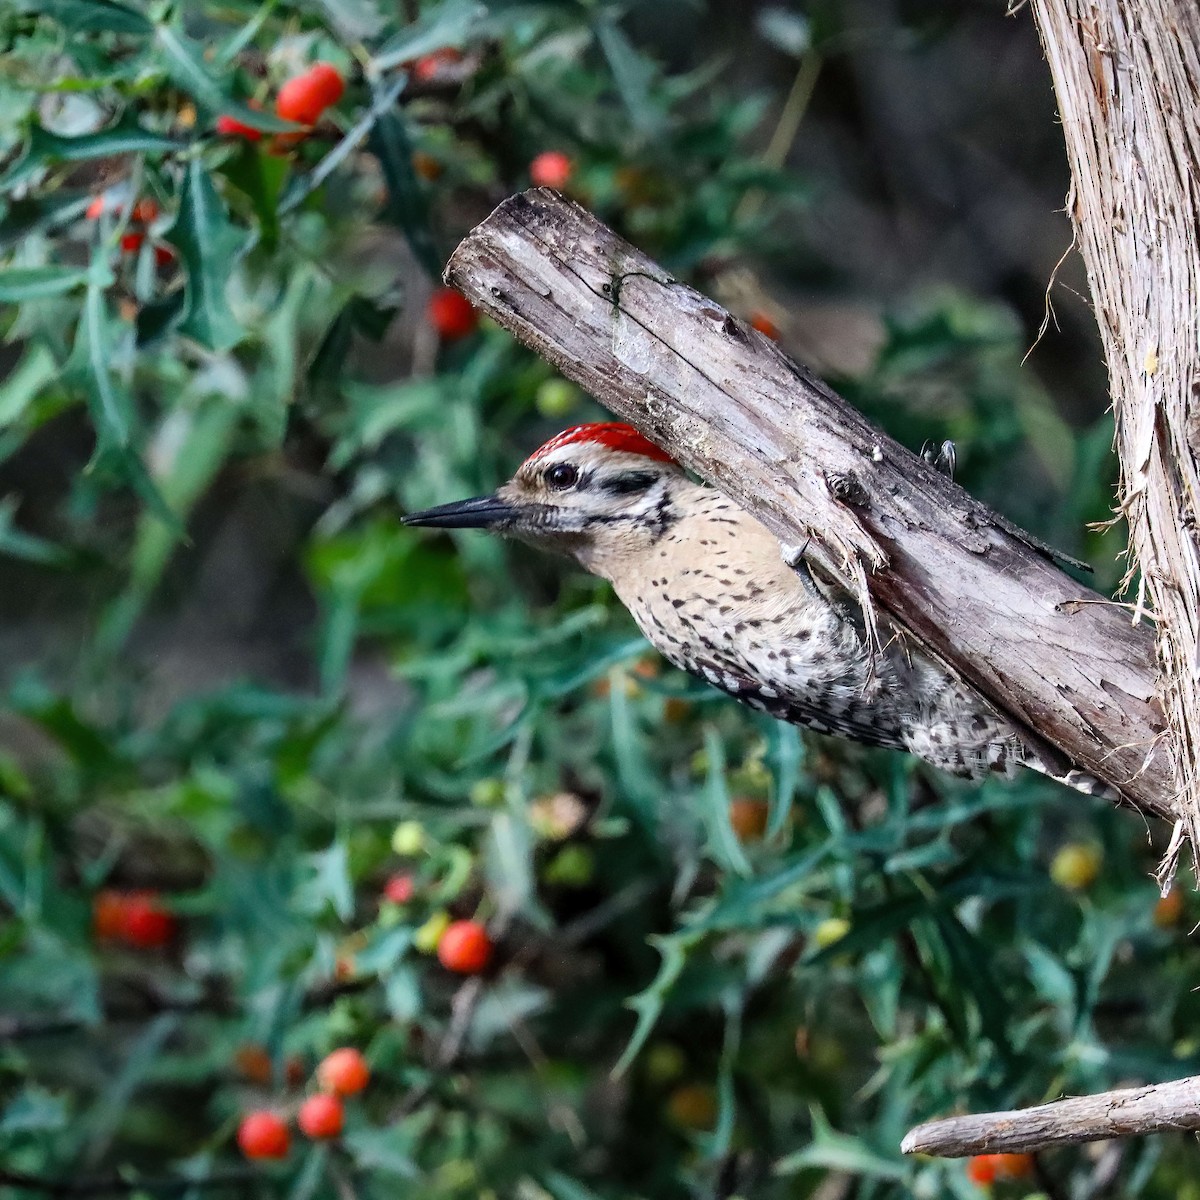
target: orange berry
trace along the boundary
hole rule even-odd
[[[215,129],[218,135],[224,137],[237,137],[254,142],[260,141],[263,135],[262,131],[246,124],[234,117],[227,115],[222,115],[217,118]]]
[[[142,223],[151,223],[159,214],[159,206],[156,201],[151,198],[142,198],[134,204],[131,215],[134,221]]]
[[[365,1088],[370,1078],[370,1070],[361,1053],[352,1047],[342,1047],[333,1051],[322,1060],[316,1072],[319,1085],[326,1091],[342,1095],[356,1094]]]
[[[700,1084],[684,1084],[673,1090],[667,1100],[667,1115],[674,1124],[684,1129],[704,1131],[715,1128],[718,1112],[714,1088]]]
[[[778,341],[781,335],[778,326],[762,311],[756,310],[750,314],[749,322],[752,328],[762,333],[773,340]]]
[[[1182,888],[1175,886],[1165,895],[1159,898],[1156,903],[1153,914],[1154,924],[1160,928],[1169,928],[1177,924],[1183,914],[1184,908],[1184,900]]]
[[[406,904],[413,898],[415,887],[412,877],[404,873],[400,873],[390,877],[385,884],[383,891],[386,899],[395,904],[401,905]]]
[[[234,1065],[238,1073],[249,1082],[260,1084],[269,1084],[272,1074],[272,1064],[270,1056],[263,1046],[252,1043],[247,1043],[238,1047],[234,1054]]]
[[[572,159],[565,153],[560,151],[546,151],[537,155],[530,164],[530,172],[531,182],[536,186],[563,190],[572,176],[574,167]]]
[[[448,970],[462,974],[479,974],[485,970],[492,958],[493,944],[483,925],[471,920],[460,920],[451,923],[446,929],[438,942],[437,955],[440,963]]]
[[[442,48],[416,60],[411,69],[412,76],[417,80],[423,82],[429,82],[439,74],[444,66],[451,65],[462,61],[464,55],[459,51],[452,48]]]
[[[157,892],[147,890],[133,893],[125,899],[121,921],[120,936],[131,945],[145,949],[161,948],[171,941],[177,930],[177,921],[173,914],[162,907]]]
[[[450,341],[461,339],[474,331],[478,323],[478,313],[466,298],[453,288],[443,287],[434,291],[428,303],[427,312],[428,320],[443,340]]]
[[[1011,1179],[1019,1179],[1031,1177],[1035,1172],[1035,1160],[1032,1154],[1026,1153],[1007,1153],[995,1155],[1000,1161],[998,1165],[998,1173],[1002,1178]]]
[[[89,203],[85,211],[86,218],[90,220],[97,220],[104,213],[106,206],[106,200],[103,194],[94,197]]]
[[[741,842],[759,840],[765,835],[768,823],[769,807],[765,801],[742,797],[731,800],[729,808],[729,820],[735,834]]]
[[[336,1137],[341,1133],[344,1122],[344,1110],[342,1102],[337,1096],[324,1093],[309,1096],[302,1104],[297,1115],[297,1124],[303,1134],[312,1139],[324,1139]]]
[[[290,1135],[286,1124],[278,1114],[267,1110],[259,1110],[246,1115],[240,1123],[237,1135],[238,1144],[245,1156],[250,1159],[281,1159],[287,1156],[290,1148]]]
[[[93,931],[96,937],[104,939],[114,939],[121,936],[126,902],[125,894],[113,889],[103,889],[93,897]]]
[[[413,169],[418,176],[430,182],[436,181],[443,173],[443,166],[436,158],[424,151],[415,151],[412,156]]]
[[[1035,1165],[1033,1155],[1020,1153],[994,1153],[974,1156],[968,1161],[966,1171],[969,1180],[980,1187],[989,1187],[998,1180],[1015,1180],[1029,1177],[1033,1174]]]

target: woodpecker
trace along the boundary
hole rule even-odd
[[[904,643],[885,622],[881,627],[882,649],[872,650],[855,602],[800,555],[788,554],[767,527],[714,488],[693,481],[667,453],[628,424],[588,423],[567,429],[538,448],[495,494],[450,503],[406,516],[405,524],[433,528],[483,528],[573,557],[583,568],[608,580],[647,639],[669,662],[759,711],[797,725],[871,745],[905,750],[958,777],[1010,776],[1023,765],[1090,794],[1109,789],[1069,764],[1057,751],[1003,717],[975,691],[918,648]]]

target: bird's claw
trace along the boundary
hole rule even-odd
[[[785,564],[793,570],[797,570],[802,564],[811,539],[806,539],[801,545],[781,545],[781,556]]]
[[[954,442],[950,440],[945,440],[939,445],[927,440],[922,447],[921,456],[926,463],[953,480],[956,464],[956,448]]]

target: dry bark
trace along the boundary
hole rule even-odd
[[[578,206],[541,188],[507,200],[463,241],[448,265],[446,279],[571,378],[760,518],[786,544],[801,546],[849,583],[870,613],[874,604],[1014,720],[1114,787],[1145,812],[1173,819],[1172,780],[1159,741],[1161,731],[1154,699],[1153,637],[1118,608],[1058,570],[1035,542],[878,429],[760,334],[663,270]]]
[[[985,1153],[1033,1151],[1055,1146],[1127,1136],[1172,1131],[1200,1130],[1200,1076],[1160,1084],[1112,1091],[1084,1097],[1070,1098],[1023,1110],[953,1117],[918,1126],[905,1137],[901,1147],[903,1154],[921,1153],[945,1157],[962,1157]]]
[[[1200,849],[1200,552],[1196,541],[1197,499],[1200,494],[1200,319],[1200,9],[1193,0],[1033,0],[1032,6],[1053,77],[1072,174],[1068,206],[1086,268],[1109,369],[1121,466],[1120,509],[1129,520],[1133,568],[1140,568],[1139,601],[1151,610],[1157,622],[1161,696],[1168,730],[1166,749],[1194,850]]]

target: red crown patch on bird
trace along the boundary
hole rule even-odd
[[[532,462],[564,446],[575,444],[595,443],[617,451],[638,454],[663,462],[674,462],[672,456],[648,439],[632,426],[618,422],[598,422],[578,425],[565,430],[549,440],[531,455],[527,461]]]

